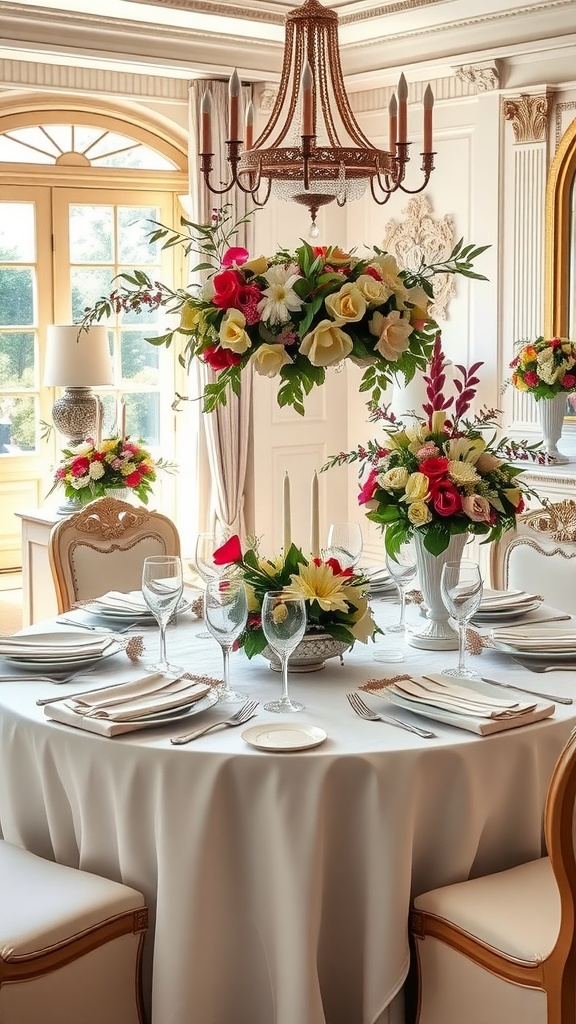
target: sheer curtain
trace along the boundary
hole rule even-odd
[[[244,536],[244,497],[251,418],[252,377],[250,371],[244,371],[240,398],[230,393],[226,405],[201,416],[201,430],[205,439],[204,456],[200,464],[201,529],[216,524]],[[227,203],[231,204],[234,219],[245,214],[249,208],[246,196],[237,188],[221,196],[213,195],[206,186],[199,168],[199,131],[201,98],[205,89],[210,88],[212,96],[212,134],[214,150],[212,182],[219,183],[229,180],[229,168],[226,162],[223,141],[227,136],[228,98],[228,82],[203,80],[193,82],[190,89],[190,122],[189,145],[190,191],[192,210],[191,219],[198,223],[208,223],[214,207],[218,208]],[[253,251],[253,228],[251,222],[241,227],[233,243]],[[204,364],[198,361],[195,367],[198,394],[213,376],[213,372]],[[242,87],[244,110],[250,99],[251,91],[249,87]]]

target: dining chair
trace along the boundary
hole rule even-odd
[[[507,531],[500,539],[491,545],[490,570],[492,585],[495,589],[511,589],[515,588],[542,595],[547,603],[568,612],[576,613],[576,501],[564,500],[518,516],[516,529]]]
[[[127,886],[96,875],[49,861],[0,839],[0,1021],[7,1024],[143,1024],[141,957],[148,921],[148,913],[142,894]]]
[[[557,761],[548,792],[544,817],[547,856],[489,876],[481,877],[433,890],[415,898],[409,927],[416,952],[419,981],[417,1024],[572,1024],[576,1019],[576,872],[574,818],[576,794],[576,728]]]
[[[92,502],[55,525],[49,537],[49,557],[56,591],[59,614],[70,610],[76,602],[94,599],[111,590],[126,592],[141,589],[142,567],[146,557],[166,554],[180,555],[180,544],[178,532],[171,520],[162,514],[109,497],[103,497]]]

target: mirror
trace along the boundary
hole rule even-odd
[[[544,332],[546,338],[557,336],[574,338],[576,334],[576,118],[563,135],[551,165],[548,177],[546,197],[546,226]],[[576,393],[569,398],[567,412],[572,420],[576,417]]]

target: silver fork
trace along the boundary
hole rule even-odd
[[[220,728],[233,727],[242,725],[254,716],[258,705],[258,701],[249,700],[233,715],[228,719],[213,723],[200,729],[177,737],[171,738],[170,742],[175,745],[180,745],[185,744],[213,730]]]
[[[404,722],[393,717],[380,715],[372,710],[357,693],[354,692],[345,694],[354,712],[360,717],[368,721],[380,721],[406,730],[424,738],[436,738],[436,733]]]

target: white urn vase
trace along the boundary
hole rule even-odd
[[[464,547],[468,538],[468,534],[456,534],[452,536],[446,549],[440,555],[433,555],[424,547],[424,535],[416,531],[415,538],[419,582],[427,612],[427,625],[420,631],[412,634],[408,641],[411,646],[423,649],[436,650],[449,650],[458,649],[459,643],[458,633],[449,622],[449,613],[442,600],[440,585],[443,566],[448,562],[457,562],[461,560]]]
[[[550,463],[557,464],[564,464],[569,462],[568,457],[558,451],[557,444],[561,437],[566,408],[566,392],[561,392],[552,398],[540,400],[536,403],[540,420],[544,447]]]

